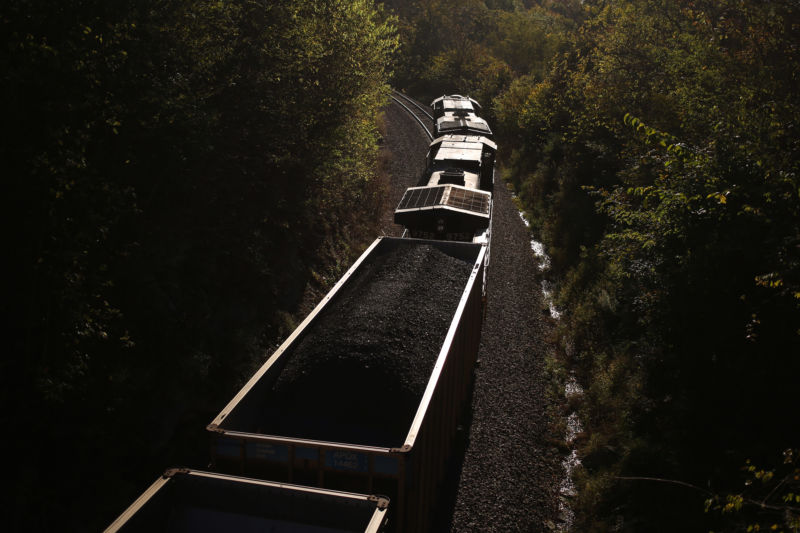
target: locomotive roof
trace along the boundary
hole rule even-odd
[[[435,156],[435,160],[439,161],[446,160],[477,161],[481,161],[483,149],[483,144],[472,142],[450,141],[446,140],[441,143],[441,145]]]
[[[444,110],[465,110],[474,111],[475,109],[480,110],[481,108],[480,104],[475,99],[455,94],[453,95],[445,95],[436,99],[431,103],[431,107],[434,107],[437,103],[441,102]]]
[[[485,120],[473,114],[463,116],[451,113],[447,113],[438,119],[436,124],[438,133],[445,132],[449,130],[467,130],[485,135],[492,135],[491,130]]]
[[[463,180],[463,186],[469,189],[479,189],[480,183],[480,177],[477,173],[455,167],[449,167],[449,163],[445,162],[435,167],[428,182],[428,186],[442,185],[450,183],[455,184],[460,184]],[[453,181],[454,177],[457,181]]]
[[[433,140],[430,144],[431,148],[438,144],[443,145],[441,147],[453,145],[460,143],[465,144],[484,145],[495,151],[497,150],[497,146],[495,142],[486,137],[478,135],[450,134],[445,134]]]

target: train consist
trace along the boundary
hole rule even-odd
[[[488,127],[476,128],[478,124],[486,124],[474,111],[481,108],[475,100],[457,95],[439,97],[432,103],[435,136],[430,145],[426,160],[426,170],[418,187],[408,188],[395,211],[394,218],[395,222],[405,227],[412,238],[465,241],[488,244],[490,239],[491,208],[496,145],[491,139],[491,132]]]
[[[425,172],[417,186],[407,189],[395,212],[395,222],[406,228],[403,238],[378,238],[208,426],[212,436],[211,466],[217,473],[170,470],[121,515],[106,531],[149,531],[155,529],[205,531],[241,528],[254,530],[266,523],[272,531],[426,532],[432,529],[448,469],[454,467],[454,443],[468,413],[473,369],[479,345],[491,233],[492,194],[496,148],[485,120],[478,118],[479,103],[467,97],[450,94],[432,102],[437,137],[430,144]]]

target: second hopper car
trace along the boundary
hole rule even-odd
[[[105,533],[123,533],[180,532],[205,533],[235,531],[239,533],[252,532],[289,533],[379,533],[384,523],[388,501],[384,498],[304,487],[187,469],[171,469],[158,478],[143,494],[106,529]]]

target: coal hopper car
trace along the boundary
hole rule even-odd
[[[387,517],[390,531],[429,531],[433,515],[440,501],[441,486],[452,455],[458,427],[468,411],[472,372],[477,354],[481,327],[481,299],[486,246],[476,243],[390,238],[377,238],[320,303],[208,426],[212,434],[212,456],[215,470],[276,481],[358,493],[387,495],[391,501]]]
[[[379,533],[383,530],[389,501],[384,498],[298,486],[187,469],[170,469],[158,479],[106,529],[104,533],[148,533],[161,531],[203,533],[229,532],[316,533]]]

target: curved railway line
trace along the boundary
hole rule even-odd
[[[407,111],[423,129],[425,132],[429,141],[433,140],[432,128],[430,128],[426,125],[426,121],[421,116],[427,119],[428,124],[433,124],[433,117],[417,102],[398,91],[394,90],[392,92],[392,100],[398,105]],[[411,104],[416,110],[416,111],[407,105],[406,103]]]
[[[425,116],[430,120],[433,121],[433,116],[429,113],[425,107],[421,105],[415,100],[405,95],[401,92],[393,89],[393,94],[400,97],[407,102],[413,105],[419,112]]]

